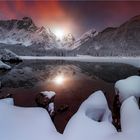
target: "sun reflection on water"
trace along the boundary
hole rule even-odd
[[[64,84],[65,80],[65,79],[64,75],[57,75],[53,80],[53,81],[56,85],[60,85]]]

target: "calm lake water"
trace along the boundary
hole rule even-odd
[[[36,95],[42,91],[49,90],[56,92],[55,103],[56,116],[54,120],[55,125],[58,131],[63,132],[64,128],[71,116],[75,113],[82,102],[92,93],[97,90],[103,90],[106,94],[106,96],[111,110],[112,106],[115,92],[114,91],[114,84],[117,80],[125,78],[132,75],[138,75],[138,69],[132,66],[123,64],[109,63],[93,63],[81,62],[59,61],[48,61],[44,60],[40,61],[39,60],[35,61],[27,60],[13,66],[12,70],[5,72],[0,71],[0,79],[2,82],[2,87],[0,90],[0,97],[9,93],[13,94],[15,105],[27,107],[37,106],[35,100]],[[62,113],[56,111],[63,105],[68,105],[69,109]],[[57,77],[61,76],[64,78],[59,81],[56,81]]]

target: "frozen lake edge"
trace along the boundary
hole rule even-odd
[[[63,56],[65,57],[57,56],[20,56],[21,59],[26,60],[62,60],[73,61],[88,62],[108,62],[117,63],[121,63],[128,64],[134,66],[138,68],[140,68],[140,57],[98,57],[88,56],[84,56],[80,55],[82,56],[72,57],[74,56],[70,57],[70,56],[67,57]]]

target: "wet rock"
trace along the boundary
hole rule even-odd
[[[54,99],[56,94],[55,92],[51,91],[44,91],[40,93],[36,96],[36,101],[37,105],[46,109],[50,115],[50,116],[52,120],[53,121],[54,121],[55,113]]]
[[[40,93],[36,96],[36,101],[37,105],[45,108],[49,106],[48,105],[54,101],[55,96],[55,92],[49,91],[44,91]]]
[[[57,110],[60,114],[61,113],[68,111],[69,107],[68,105],[64,104],[64,105],[59,106],[61,107]]]

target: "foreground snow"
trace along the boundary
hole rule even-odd
[[[140,97],[140,76],[132,76],[125,79],[121,80],[120,80],[115,83],[116,94],[119,94],[120,100],[121,101],[123,101],[129,97],[134,96],[138,98]]]
[[[0,139],[3,140],[46,140],[62,140],[61,134],[59,134],[56,130],[52,121],[49,115],[45,109],[35,107],[31,108],[27,108],[19,107],[13,105],[13,100],[9,98],[10,99],[6,99],[0,100]]]
[[[47,111],[41,108],[31,107],[33,108],[26,108],[14,106],[13,99],[9,98],[0,100],[0,139],[5,140],[61,140],[94,140],[92,139],[99,140],[139,140],[140,136],[139,129],[140,131],[140,111],[137,103],[135,97],[131,96],[123,102],[121,109],[121,124],[122,132],[117,132],[116,128],[112,124],[112,116],[110,111],[105,97],[102,91],[98,91],[90,95],[88,99],[83,102],[80,107],[76,114],[71,118],[67,125],[63,134],[59,134],[56,130]]]
[[[140,68],[140,57],[101,57],[85,56],[79,55],[76,57],[61,57],[57,56],[59,57],[55,56],[19,56],[24,60],[67,60],[74,61],[89,62],[105,62],[120,63],[129,64],[134,66]]]
[[[93,94],[86,100],[83,102],[78,111],[70,120],[65,129],[64,134],[65,138],[68,140],[93,140],[91,139],[100,140],[106,140],[110,137],[116,133],[116,131],[115,127],[111,124],[112,120],[111,112],[110,111],[108,107],[107,102],[103,93],[101,92],[103,91],[98,91]]]

